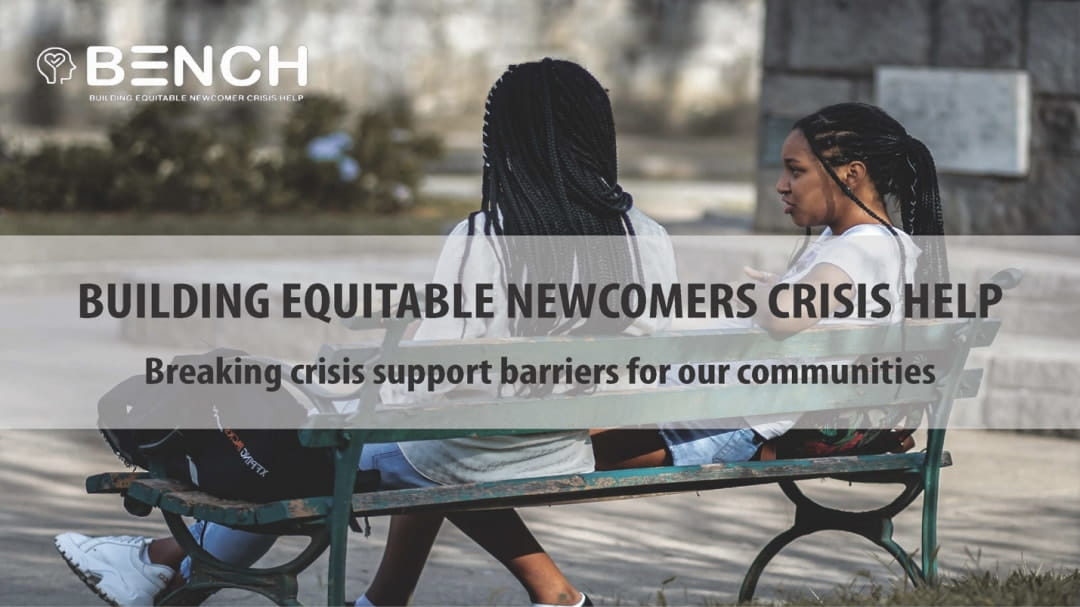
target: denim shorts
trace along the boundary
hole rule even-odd
[[[411,464],[402,452],[397,443],[377,443],[373,444],[365,444],[362,449],[359,467],[366,470],[377,469],[380,473],[380,489],[388,490],[395,489],[420,488],[438,486],[438,483],[434,482],[420,474]]]
[[[760,446],[753,431],[748,428],[729,430],[719,429],[673,428],[661,428],[660,432],[671,454],[673,465],[679,466],[748,461],[754,456]]]

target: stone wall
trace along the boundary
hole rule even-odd
[[[843,101],[874,102],[874,69],[878,66],[909,66],[1026,71],[1030,79],[1031,101],[1030,169],[1020,178],[954,174],[939,172],[948,233],[1007,234],[1080,234],[1080,2],[1041,0],[892,0],[888,2],[863,2],[846,0],[767,0],[759,124],[758,195],[755,226],[762,231],[790,231],[789,220],[781,214],[774,186],[779,166],[778,148],[794,120],[825,105]]]

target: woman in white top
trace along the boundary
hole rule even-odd
[[[935,165],[929,150],[879,107],[860,103],[843,103],[824,108],[797,121],[781,148],[783,170],[775,186],[785,211],[796,225],[805,228],[807,239],[782,277],[751,270],[747,273],[756,281],[810,284],[891,284],[892,315],[878,322],[900,322],[904,312],[897,299],[903,283],[947,282],[948,277],[943,238],[944,231]],[[685,427],[646,431],[611,430],[594,432],[593,445],[598,469],[677,465],[692,465],[751,459],[764,441],[778,437],[793,426],[791,419],[754,420],[752,427],[724,431]],[[833,318],[773,317],[767,305],[759,305],[755,324],[782,338]],[[890,198],[897,206],[904,229],[894,226],[885,206]],[[787,289],[779,299],[777,308],[792,311],[792,289]],[[825,227],[817,241],[809,242],[811,227]],[[911,447],[902,434],[896,448]],[[828,309],[841,309],[835,301]]]
[[[484,162],[482,208],[454,229],[440,257],[434,281],[465,284],[494,283],[499,290],[509,283],[614,283],[675,281],[675,261],[671,243],[664,229],[632,206],[632,197],[618,186],[614,123],[607,92],[585,69],[571,62],[547,59],[510,67],[491,89],[486,103],[483,134]],[[539,434],[411,442],[365,449],[361,467],[378,467],[388,488],[487,481],[593,471],[594,461],[587,430]],[[568,582],[513,510],[450,514],[448,518],[506,566],[526,588],[533,604],[583,605],[591,603]],[[648,334],[666,327],[667,319],[509,317],[505,312],[506,292],[494,293],[495,317],[490,319],[439,319],[422,321],[413,339],[438,339],[607,333]],[[435,514],[393,517],[384,559],[369,589],[356,604],[403,605],[411,593],[443,517]],[[433,398],[430,393],[411,394],[384,386],[383,403],[392,405]],[[389,468],[405,470],[399,480]]]

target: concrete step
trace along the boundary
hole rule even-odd
[[[1025,336],[1001,334],[990,347],[973,350],[967,367],[982,367],[984,374],[978,397],[956,401],[950,421],[956,428],[1021,428],[1046,431],[1050,434],[1080,438],[1080,409],[1075,404],[1080,401],[1080,353],[1076,340],[1041,336]]]

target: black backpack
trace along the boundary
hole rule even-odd
[[[114,452],[128,465],[149,469],[151,458],[162,464],[160,470],[168,477],[188,482],[211,494],[222,498],[261,502],[288,498],[330,495],[333,489],[333,453],[329,448],[308,448],[300,444],[297,431],[292,429],[237,429],[230,426],[230,419],[258,419],[253,413],[273,418],[277,426],[301,427],[308,412],[287,390],[266,391],[263,387],[243,384],[205,386],[166,384],[147,385],[143,375],[124,380],[99,400],[99,428]],[[230,358],[247,354],[238,350],[219,349],[200,355],[175,357],[173,364],[213,364],[218,356]]]

